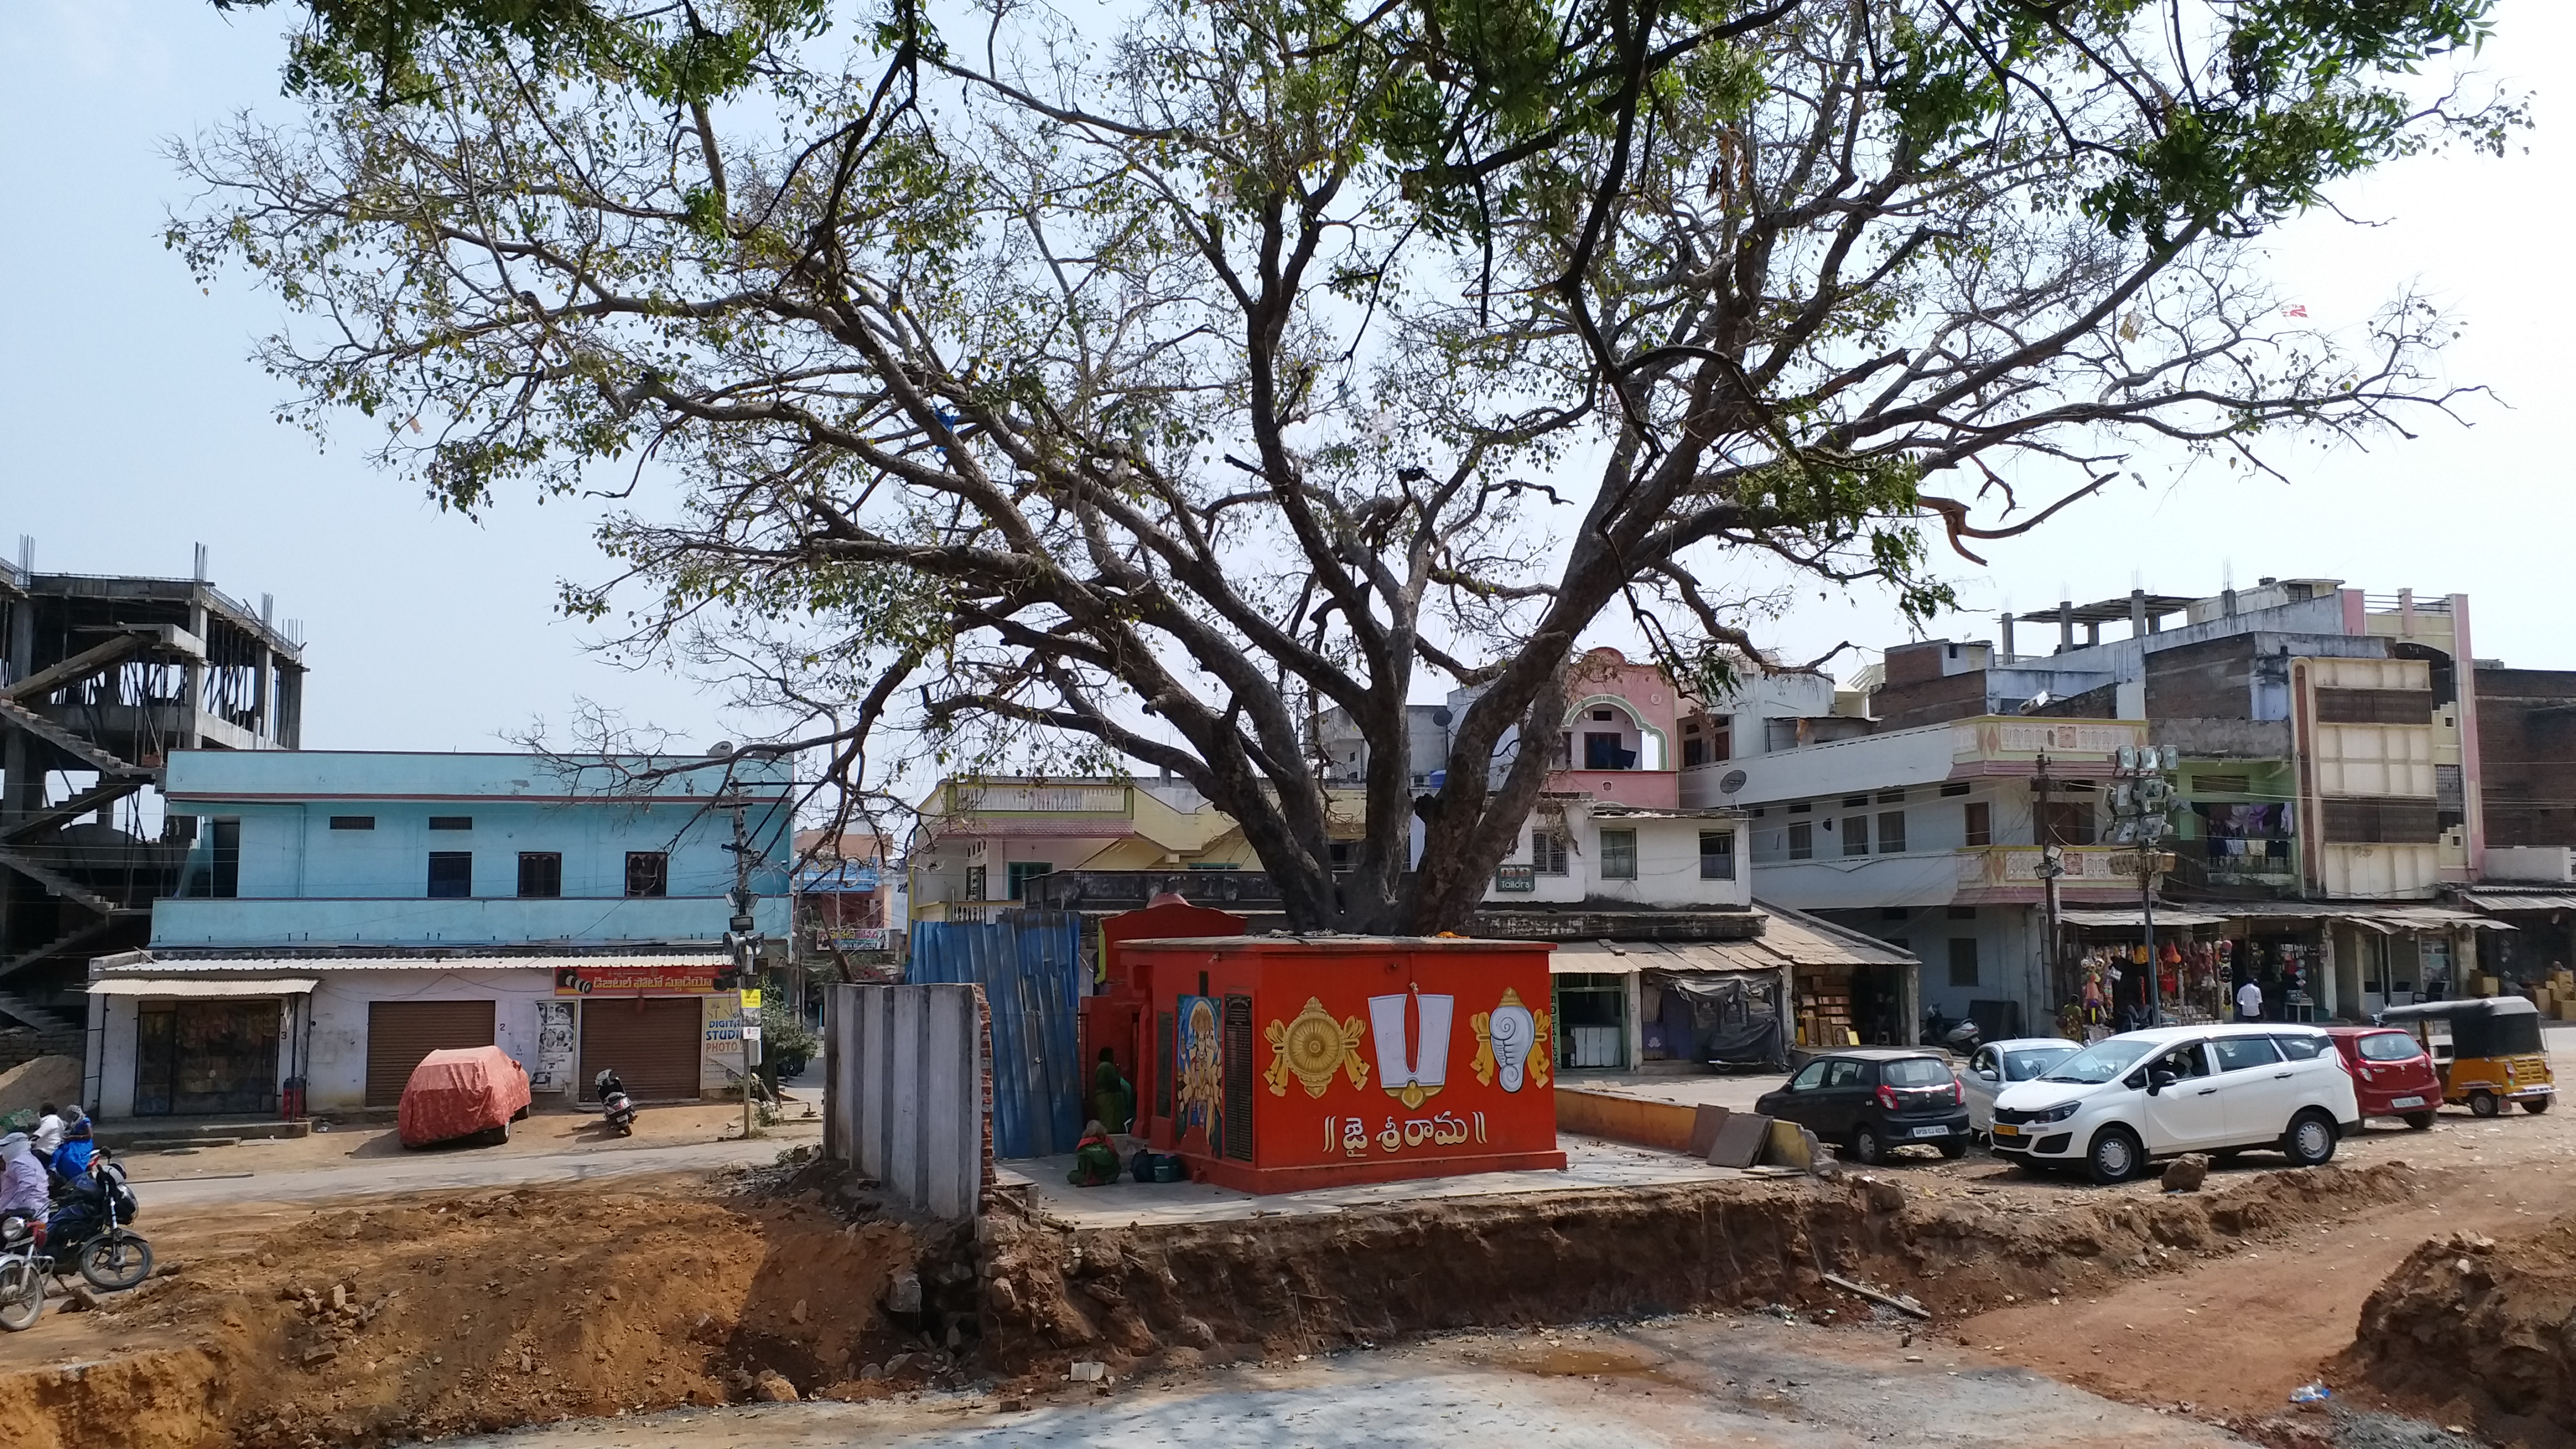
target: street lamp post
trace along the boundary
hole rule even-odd
[[[2167,830],[2175,791],[2167,771],[2173,762],[2171,752],[2153,747],[2121,746],[2115,771],[2113,844],[2127,844],[2134,850],[2141,893],[2142,920],[2148,957],[2145,984],[2149,1026],[2158,1024],[2161,1008],[2153,912],[2153,883],[2162,860],[2158,847]]]

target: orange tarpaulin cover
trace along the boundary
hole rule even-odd
[[[503,1127],[532,1102],[528,1075],[508,1054],[496,1046],[431,1051],[411,1073],[398,1105],[399,1141],[413,1148]]]

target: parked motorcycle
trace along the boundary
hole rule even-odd
[[[103,1150],[94,1157],[88,1169],[70,1179],[45,1228],[42,1246],[55,1261],[69,1260],[85,1280],[102,1291],[122,1291],[137,1286],[149,1276],[155,1259],[150,1243],[127,1226],[139,1213],[139,1205],[129,1186],[125,1170]]]
[[[622,1082],[611,1069],[604,1069],[595,1077],[595,1086],[603,1108],[604,1120],[622,1136],[631,1135],[637,1111]]]
[[[42,1315],[47,1288],[56,1271],[54,1259],[44,1251],[44,1226],[16,1213],[0,1219],[0,1329],[15,1333],[33,1327]]]
[[[1953,1022],[1934,1007],[1927,1011],[1919,1045],[1943,1047],[1956,1055],[1971,1055],[1982,1043],[1982,1031],[1971,1018]]]

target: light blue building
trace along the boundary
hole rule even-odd
[[[166,768],[167,808],[198,820],[177,895],[155,902],[150,947],[93,964],[89,1098],[108,1116],[214,1113],[247,1115],[390,1105],[419,1056],[439,1047],[499,1044],[524,1063],[539,1093],[583,1087],[600,1066],[613,1066],[642,1098],[686,1098],[723,1085],[740,1048],[733,994],[714,990],[735,910],[738,826],[752,928],[783,944],[791,918],[786,861],[793,776],[788,762],[716,756],[567,760],[529,754],[174,751]]]

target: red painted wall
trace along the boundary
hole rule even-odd
[[[1564,1167],[1556,1141],[1546,944],[1413,938],[1257,938],[1131,942],[1123,951],[1152,1005],[1139,1035],[1157,1041],[1156,1016],[1173,1017],[1173,1051],[1147,1050],[1138,1084],[1150,1141],[1189,1159],[1193,1177],[1258,1192],[1493,1170]],[[1230,1122],[1227,1084],[1249,1080],[1249,1122]],[[1161,1077],[1171,1081],[1169,1112],[1162,1110]]]

